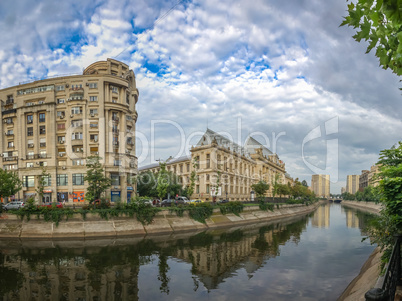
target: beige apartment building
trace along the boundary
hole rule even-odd
[[[358,175],[347,175],[346,188],[346,192],[350,193],[351,194],[355,194],[358,190],[359,192],[359,180],[360,176]]]
[[[84,70],[82,75],[59,77],[36,81],[0,90],[0,98],[2,109],[2,121],[0,125],[1,168],[17,172],[23,183],[23,189],[14,198],[25,199],[35,196],[43,168],[50,176],[46,178],[44,202],[54,201],[83,202],[85,198],[86,184],[84,178],[86,171],[86,157],[97,155],[101,157],[106,176],[112,179],[112,187],[106,193],[106,198],[114,201],[119,199],[125,202],[133,196],[137,188],[132,180],[137,173],[137,161],[134,144],[135,138],[135,126],[137,119],[136,105],[138,97],[134,72],[124,63],[111,59],[95,62]]]
[[[317,175],[312,175],[311,185],[311,189],[315,194],[318,197],[323,197],[327,198],[330,197],[330,175],[326,175],[316,174]]]
[[[249,200],[254,197],[251,187],[251,185],[262,180],[271,185],[271,189],[266,196],[272,196],[272,183],[276,178],[279,183],[287,184],[288,183],[293,184],[293,180],[286,172],[285,167],[285,163],[280,160],[277,154],[272,153],[271,151],[253,138],[249,137],[246,142],[244,147],[240,146],[229,139],[209,129],[208,128],[197,144],[191,148],[190,155],[177,158],[176,159],[170,158],[166,161],[167,170],[179,176],[179,181],[184,187],[190,184],[190,176],[192,171],[195,170],[197,175],[194,194],[190,198],[208,201],[224,199],[244,201]],[[139,168],[139,172],[151,171],[155,173],[159,171],[159,164],[157,163]]]

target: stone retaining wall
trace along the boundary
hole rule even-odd
[[[214,209],[213,215],[204,224],[191,219],[186,211],[183,217],[179,217],[166,210],[159,212],[150,225],[142,225],[136,218],[124,217],[112,218],[108,220],[103,220],[97,215],[87,214],[85,221],[80,214],[76,214],[67,221],[62,220],[57,227],[54,222],[48,222],[41,220],[37,220],[35,215],[31,216],[31,221],[21,221],[17,215],[4,213],[0,218],[0,239],[58,239],[62,238],[69,239],[77,239],[103,237],[134,236],[144,236],[148,234],[163,234],[175,232],[198,231],[223,227],[231,227],[239,225],[254,223],[260,223],[276,219],[299,215],[307,214],[315,210],[321,204],[318,202],[309,206],[303,205],[280,205],[279,210],[275,207],[274,211],[261,211],[257,206],[253,207],[244,207],[244,211],[238,216],[231,214],[222,215],[219,209]]]

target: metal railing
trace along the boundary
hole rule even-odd
[[[372,301],[376,300],[379,301],[394,300],[397,287],[401,281],[401,251],[402,235],[397,235],[399,236],[395,236],[396,240],[386,271],[383,277],[378,280],[376,286],[365,294],[365,299],[368,301]]]

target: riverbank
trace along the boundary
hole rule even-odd
[[[364,294],[369,290],[374,287],[378,279],[380,271],[381,257],[380,247],[377,247],[373,252],[365,263],[362,267],[359,274],[348,286],[342,294],[338,299],[338,301],[364,301],[365,299]],[[355,208],[377,214],[381,211],[381,204],[377,204],[368,202],[342,201],[342,205],[345,206]]]
[[[307,214],[312,212],[322,203],[318,202],[309,206],[303,205],[281,205],[272,211],[261,211],[258,206],[252,207],[245,207],[243,212],[237,216],[233,214],[222,215],[219,209],[214,209],[213,214],[204,224],[191,219],[186,211],[181,218],[167,209],[157,213],[152,223],[148,225],[142,225],[137,219],[130,217],[122,217],[112,218],[108,220],[101,219],[98,215],[87,214],[85,221],[80,214],[76,214],[67,221],[61,221],[58,226],[53,222],[48,222],[41,220],[37,220],[35,216],[32,216],[30,221],[25,220],[21,221],[17,215],[4,213],[0,219],[0,239],[90,239],[108,237],[116,237],[143,236],[155,234],[164,234],[186,232],[196,232],[219,228],[250,224],[257,224],[272,220]]]

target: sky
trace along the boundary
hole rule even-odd
[[[311,183],[311,174],[331,174],[331,193],[338,193],[345,186],[347,175],[358,174],[377,162],[380,150],[389,148],[400,140],[402,125],[400,118],[401,98],[399,78],[390,71],[381,69],[374,53],[365,54],[367,43],[353,41],[354,28],[339,26],[347,12],[347,2],[336,0],[277,0],[186,0],[180,1],[144,0],[71,0],[58,2],[51,0],[1,0],[0,5],[0,89],[26,82],[60,75],[81,74],[84,68],[94,62],[111,58],[124,62],[134,71],[139,92],[136,149],[139,166],[188,154],[191,146],[196,144],[207,128],[226,136],[239,144],[243,144],[248,136],[252,136],[273,151],[285,162],[287,172],[293,177]]]

